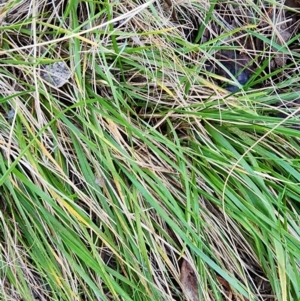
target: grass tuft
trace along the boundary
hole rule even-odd
[[[283,5],[278,2],[212,1],[175,2],[143,1],[13,1],[0,2],[0,149],[0,235],[1,243],[0,296],[4,300],[189,300],[180,273],[182,262],[188,261],[194,271],[198,286],[196,300],[237,300],[296,301],[300,299],[299,202],[300,198],[299,137],[299,26],[297,1]]]

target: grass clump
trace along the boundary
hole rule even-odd
[[[274,1],[265,3],[197,1],[189,3],[180,2],[34,1],[5,1],[1,5],[0,95],[1,237],[1,299],[6,300],[186,300],[300,300],[299,261],[299,202],[300,190],[298,114],[299,110],[299,34],[297,6],[280,4]],[[189,262],[194,275],[190,282],[198,284],[192,297],[182,279],[182,262]]]

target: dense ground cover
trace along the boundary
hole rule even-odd
[[[0,15],[0,157],[0,201],[1,249],[0,290],[1,300],[237,300],[261,300],[300,301],[299,257],[300,213],[299,113],[300,109],[299,56],[299,5],[297,1],[203,1],[103,1],[14,0],[1,2]]]

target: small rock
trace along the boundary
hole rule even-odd
[[[45,65],[43,70],[41,72],[41,76],[45,81],[54,86],[57,88],[63,87],[62,86],[67,83],[72,74],[68,66],[65,62],[55,62],[55,63],[47,65]]]
[[[6,119],[10,119],[9,120],[14,118],[15,114],[15,111],[12,109],[8,111],[6,117],[8,118]]]

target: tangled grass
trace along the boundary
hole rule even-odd
[[[281,4],[275,1],[211,1],[197,0],[192,2],[86,1],[12,0],[1,3],[0,95],[1,233],[1,300],[185,300],[261,300],[296,301],[300,299],[299,199],[300,195],[299,132],[297,128],[299,108],[299,23],[297,19],[297,1]],[[225,60],[236,61],[227,53],[243,55],[250,71],[249,80],[242,86],[219,58],[225,53]],[[189,262],[197,278],[197,296],[191,297],[186,286],[182,281],[180,268],[183,260]],[[226,90],[227,85],[236,87],[233,94]],[[52,66],[62,67],[52,74]]]

